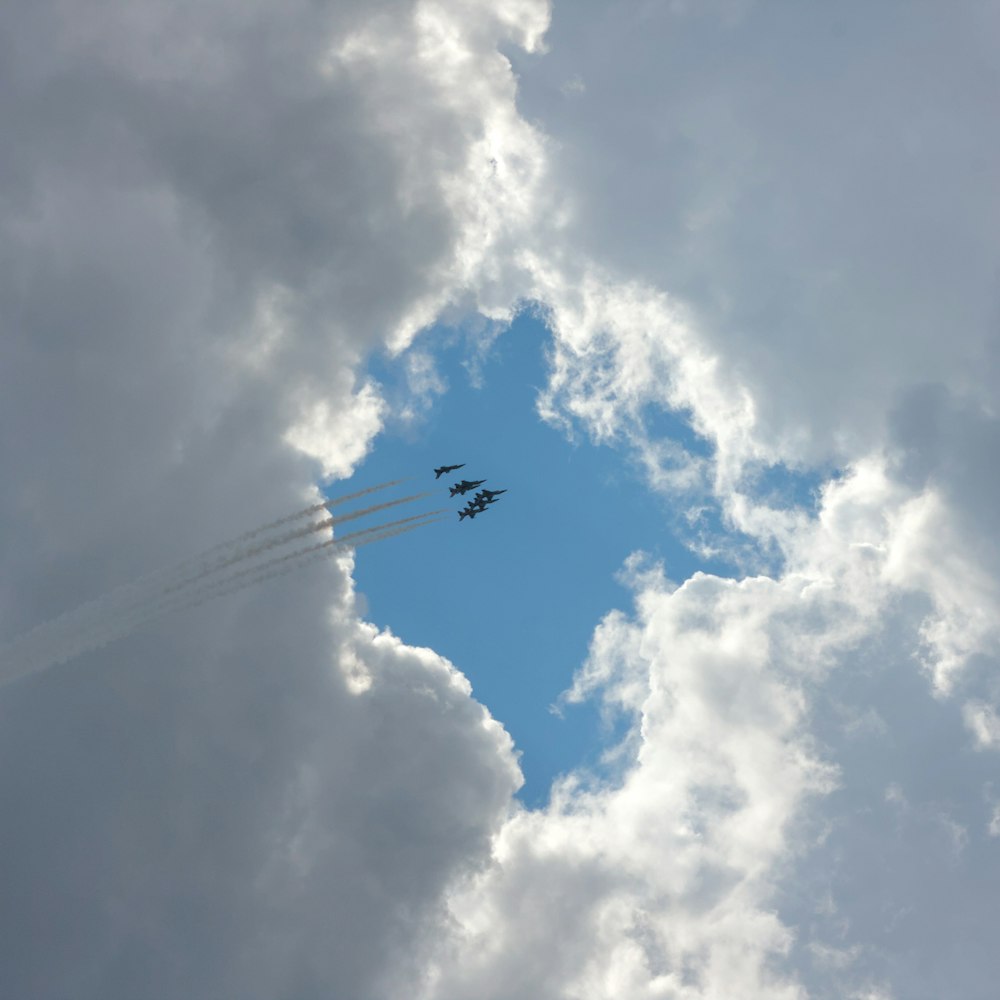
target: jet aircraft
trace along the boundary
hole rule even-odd
[[[448,466],[444,466],[434,469],[436,479],[440,478],[441,475],[458,469],[464,467],[465,462],[461,464]]]
[[[456,483],[454,487],[450,488],[450,496],[463,495],[486,481],[487,480],[473,481],[462,480],[460,483]]]
[[[479,502],[491,503],[496,502],[496,498],[507,491],[506,489],[494,491],[485,489],[479,491],[475,496],[475,500]]]
[[[467,517],[474,519],[476,515],[485,511],[486,507],[475,506],[471,504],[466,508],[457,512],[460,521]]]

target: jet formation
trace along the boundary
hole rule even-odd
[[[450,488],[450,496],[463,495],[486,481],[486,480],[473,481],[463,480]]]
[[[469,501],[464,509],[458,512],[460,522],[466,517],[474,519],[476,515],[484,512],[493,504],[498,502],[498,498],[500,494],[507,492],[507,490],[489,491],[491,490],[481,490]]]
[[[497,502],[500,495],[508,491],[505,489],[499,490],[480,489],[458,514],[460,522],[467,517],[471,520],[488,509],[493,504]],[[449,490],[450,496],[464,495],[487,481],[486,479],[473,481],[463,479],[452,486]],[[445,472],[464,467],[464,465],[443,466],[434,470],[436,479]]]

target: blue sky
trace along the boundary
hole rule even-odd
[[[470,678],[476,695],[508,729],[521,753],[525,784],[520,797],[531,806],[545,801],[552,778],[580,765],[599,771],[601,750],[613,737],[593,704],[565,705],[561,717],[550,710],[585,659],[593,626],[611,608],[631,609],[632,596],[615,578],[626,558],[639,549],[662,563],[670,578],[682,581],[698,569],[723,570],[719,562],[703,563],[672,534],[669,501],[650,492],[635,464],[615,448],[592,445],[584,435],[571,444],[562,431],[539,420],[535,398],[546,381],[550,333],[539,318],[526,309],[492,345],[475,378],[469,373],[469,342],[453,331],[431,331],[425,336],[451,340],[451,346],[434,355],[447,389],[413,425],[388,424],[349,485],[415,476],[395,492],[428,488],[434,495],[414,510],[446,507],[447,520],[385,544],[359,550],[355,577],[373,623],[386,626],[408,643],[430,646],[448,657]],[[510,489],[486,515],[459,523],[455,513],[463,504],[446,489],[460,478],[486,479],[488,489]],[[405,360],[380,360],[369,368],[389,399],[405,397]],[[701,445],[680,420],[663,421],[687,448]],[[432,468],[460,462],[466,467],[435,482]],[[335,496],[348,485],[334,484],[328,495]]]

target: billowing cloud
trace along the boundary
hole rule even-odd
[[[755,404],[757,437],[791,457],[823,461],[881,445],[887,414],[911,386],[929,380],[959,387],[980,403],[991,398],[996,375],[994,270],[997,253],[993,174],[1000,148],[987,120],[997,77],[987,39],[997,24],[993,4],[974,3],[960,16],[941,16],[931,4],[886,3],[876,15],[830,9],[785,11],[754,4],[639,5],[629,10],[597,2],[555,6],[546,59],[516,58],[522,76],[521,107],[553,136],[552,177],[573,192],[575,243],[614,274],[670,293],[693,310],[704,347],[746,386]],[[568,102],[559,88],[578,71],[587,79],[586,93]],[[927,49],[934,49],[935,73],[927,72]]]
[[[437,1000],[470,995],[564,997],[814,997],[914,995],[928,981],[944,996],[987,996],[993,972],[985,954],[996,905],[990,888],[995,805],[980,793],[994,768],[984,757],[970,767],[968,734],[957,706],[945,710],[917,666],[925,605],[922,596],[901,594],[894,580],[893,553],[908,533],[907,494],[871,465],[827,487],[817,521],[782,576],[726,580],[700,573],[678,585],[636,558],[626,571],[636,594],[634,613],[611,612],[600,625],[570,698],[598,697],[608,710],[634,720],[611,758],[611,779],[572,775],[556,786],[547,809],[514,815],[495,842],[493,866],[466,879],[449,897],[457,932],[431,956],[427,997]],[[918,960],[908,948],[911,941],[928,942]],[[978,732],[989,718],[981,712],[973,720]],[[963,935],[948,929],[958,913]]]
[[[385,404],[357,365],[375,347],[404,342],[446,302],[462,299],[470,245],[485,253],[463,186],[471,161],[482,168],[467,184],[503,189],[479,148],[490,113],[516,123],[512,78],[497,44],[535,44],[546,19],[545,5],[374,5],[164,4],[150,1],[120,9],[101,3],[5,5],[0,73],[5,140],[0,186],[0,380],[0,446],[7,471],[0,488],[5,544],[0,622],[6,639],[133,578],[315,500],[317,478],[348,475],[379,432]],[[430,650],[414,650],[360,622],[350,582],[351,560],[341,557],[286,581],[181,615],[4,691],[0,709],[4,813],[2,994],[45,997],[394,995],[412,973],[406,956],[440,919],[442,892],[451,879],[482,865],[520,779],[509,740],[454,667]],[[373,116],[358,38],[380,38],[378,24],[392,24],[398,39],[383,38],[412,135],[401,137]]]
[[[610,998],[676,996],[800,997],[798,984],[778,967],[794,936],[775,913],[773,879],[790,851],[791,823],[810,796],[834,787],[836,773],[818,759],[805,731],[800,662],[784,633],[808,620],[827,599],[821,592],[805,597],[800,586],[761,579],[738,583],[700,575],[675,588],[645,573],[634,620],[613,613],[599,627],[577,697],[592,689],[609,691],[619,706],[637,716],[635,758],[614,787],[588,787],[572,777],[557,787],[547,811],[521,814],[508,823],[495,848],[496,865],[457,894],[450,902],[466,933],[464,961],[445,967],[432,997],[471,995]]]
[[[493,0],[312,4],[51,2],[8,3],[0,14],[0,106],[5,138],[0,186],[0,514],[5,530],[0,622],[10,636],[148,570],[275,517],[314,499],[317,478],[347,475],[372,446],[390,405],[360,366],[372,350],[405,353],[416,408],[441,391],[428,324],[481,314],[491,332],[527,300],[543,311],[554,337],[542,415],[631,452],[675,504],[712,504],[724,517],[715,544],[754,550],[755,572],[738,581],[702,574],[677,582],[636,555],[627,565],[635,610],[604,617],[568,698],[593,698],[628,722],[606,779],[571,773],[535,812],[511,804],[520,779],[510,741],[452,664],[360,621],[347,559],[159,625],[4,692],[0,699],[3,992],[12,996],[247,996],[638,998],[908,996],[932,983],[935,996],[985,997],[992,988],[996,805],[989,777],[995,743],[998,598],[995,259],[994,9],[984,3],[944,17],[934,5],[889,4],[875,12],[767,9],[748,3],[565,6]],[[774,468],[810,473],[818,495],[810,510],[762,495],[760,478]],[[665,439],[649,417],[666,410],[684,418],[696,442]]]

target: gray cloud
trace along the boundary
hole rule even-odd
[[[959,522],[962,533],[987,558],[992,572],[1000,571],[1000,554],[995,529],[995,513],[1000,505],[1000,420],[974,401],[940,383],[930,383],[913,387],[900,399],[899,404],[890,414],[890,446],[896,452],[899,478],[917,490],[933,486],[943,489]]]
[[[639,279],[679,297],[694,311],[703,341],[754,395],[761,439],[778,442],[790,458],[837,461],[881,442],[887,412],[912,383],[938,379],[984,400],[995,386],[998,307],[995,177],[1000,150],[991,121],[998,74],[988,41],[997,28],[995,6],[982,2],[944,13],[934,4],[885,3],[876,10],[801,7],[788,11],[763,4],[619,5],[597,2],[555,6],[546,59],[513,54],[521,79],[519,106],[554,138],[552,178],[572,192],[574,240],[619,278]],[[559,89],[576,72],[586,77],[586,93],[568,101]]]
[[[878,995],[927,977],[971,995],[992,971],[978,931],[951,938],[912,972],[903,957],[948,930],[934,901],[963,902],[962,928],[990,925],[992,799],[978,785],[991,758],[975,745],[959,701],[932,701],[911,655],[988,712],[996,600],[992,499],[995,226],[989,4],[946,19],[933,5],[782,13],[741,3],[557,7],[549,56],[536,58],[547,6],[522,4],[80,4],[8,3],[0,13],[0,324],[0,518],[4,527],[0,627],[9,637],[113,586],[312,502],[322,470],[345,475],[377,434],[384,405],[355,369],[369,350],[404,347],[422,324],[477,307],[500,321],[521,296],[541,300],[581,383],[552,398],[609,438],[649,402],[677,405],[735,462],[843,462],[844,476],[826,483],[817,519],[764,509],[720,475],[713,486],[743,530],[779,542],[787,571],[737,582],[700,575],[673,590],[653,573],[635,576],[636,614],[607,617],[575,690],[620,706],[643,723],[628,735],[621,786],[595,788],[570,775],[546,812],[510,811],[518,776],[509,741],[451,665],[358,621],[346,558],[167,621],[2,693],[0,700],[1,993],[16,996],[550,997]],[[667,483],[711,485],[710,459]],[[500,45],[521,72],[520,109],[557,141],[517,117],[515,83]],[[814,885],[819,905],[787,889]],[[925,748],[911,741],[946,719]]]
[[[319,71],[331,48],[378,13],[407,26],[411,5],[134,4],[52,3],[6,4],[1,15],[0,110],[5,137],[0,174],[0,450],[0,521],[4,528],[0,626],[5,639],[120,584],[312,501],[322,462],[344,472],[363,455],[380,422],[377,395],[355,379],[356,361],[387,338],[425,298],[447,297],[460,224],[435,185],[435,157],[462,159],[472,119],[441,105],[412,62],[399,73],[413,82],[410,110],[434,116],[438,130],[414,136],[427,158],[412,163],[373,125],[362,100],[365,81]],[[165,621],[37,678],[8,686],[0,700],[2,872],[0,994],[42,997],[391,995],[408,970],[407,954],[440,917],[441,893],[453,877],[483,862],[519,777],[506,734],[472,698],[463,677],[433,653],[413,650],[358,623],[349,581],[351,561],[342,559]],[[401,199],[406,170],[426,173],[429,184],[416,201]],[[508,30],[487,18],[476,41],[487,53]]]

